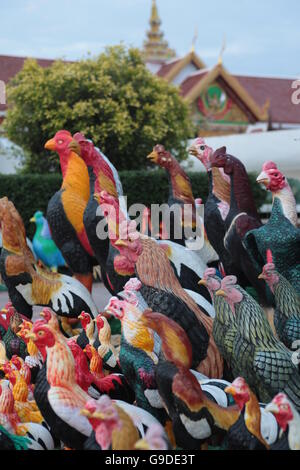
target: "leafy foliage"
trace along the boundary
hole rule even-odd
[[[0,197],[6,196],[13,201],[23,219],[28,235],[32,237],[34,230],[34,226],[28,222],[36,210],[41,210],[46,213],[48,202],[54,193],[59,189],[62,179],[60,174],[42,175],[33,174],[19,175],[0,175]],[[133,171],[124,171],[120,172],[120,176],[123,186],[124,193],[127,197],[128,207],[135,203],[141,203],[149,207],[152,204],[161,204],[167,201],[168,197],[168,180],[165,172],[159,169],[155,169],[150,171],[145,170]],[[191,180],[193,191],[195,197],[201,197],[205,202],[208,192],[208,183],[206,173],[201,173],[191,172],[189,175]],[[265,201],[267,193],[260,188],[255,181],[256,175],[250,173],[250,177],[257,207],[260,207]]]
[[[30,59],[26,61],[23,68],[13,79],[8,86],[7,97],[9,108],[5,122],[5,128],[8,138],[26,150],[24,172],[40,173],[59,170],[57,154],[50,156],[49,151],[44,151],[44,143],[60,129],[66,129],[73,133],[80,130],[108,155],[113,164],[119,169],[138,169],[146,166],[146,156],[158,141],[174,152],[179,159],[185,158],[186,141],[193,133],[187,105],[182,100],[176,87],[155,76],[148,71],[137,49],[127,49],[121,45],[109,48],[96,58],[89,58],[73,63],[58,61],[48,68],[41,68],[35,60]]]

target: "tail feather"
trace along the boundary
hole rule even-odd
[[[180,367],[190,368],[192,363],[192,348],[189,340],[184,330],[174,321],[158,312],[153,312],[150,310],[145,310],[140,320],[148,327],[157,332],[161,339],[162,343],[162,350],[167,360],[175,364]]]
[[[95,377],[93,381],[93,383],[98,389],[102,394],[108,394],[109,396],[109,392],[115,389],[116,385],[117,384],[121,386],[122,386],[122,383],[121,376],[115,374],[111,374],[102,378]]]

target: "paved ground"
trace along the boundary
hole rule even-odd
[[[107,304],[111,295],[107,290],[102,283],[98,282],[100,283],[94,283],[93,288],[92,295],[96,305],[100,311],[104,309],[104,308]],[[5,305],[9,299],[8,294],[5,290],[4,292],[0,292],[0,309],[5,306]],[[34,307],[34,312],[33,319],[37,318],[39,315],[40,310],[41,312],[41,307]]]

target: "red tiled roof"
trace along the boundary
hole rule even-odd
[[[0,55],[0,79],[6,83],[16,75],[22,68],[27,57],[8,56],[4,55]],[[53,64],[54,60],[48,59],[35,59],[41,67],[48,67]],[[1,104],[0,105],[0,112],[6,110],[6,106]]]
[[[300,106],[292,103],[292,93],[296,90],[291,88],[292,82],[296,79],[269,78],[265,77],[256,77],[235,75],[235,77],[253,98],[259,106],[263,106],[268,98],[270,101],[269,113],[273,122],[297,124],[300,123]]]
[[[0,80],[2,80],[6,83],[18,73],[22,69],[24,62],[28,57],[20,57],[8,56],[0,55]],[[36,59],[39,65],[43,67],[47,67],[51,66],[54,60],[44,59]]]
[[[178,58],[178,59],[173,60],[162,65],[162,67],[158,70],[157,75],[160,77],[165,77],[172,69],[176,64],[182,60],[182,58]]]
[[[197,84],[205,77],[208,72],[208,70],[201,70],[197,72],[188,77],[181,83],[180,88],[180,93],[183,97],[187,95],[192,88]]]

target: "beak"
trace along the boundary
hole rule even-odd
[[[188,153],[194,156],[195,156],[199,155],[197,154],[197,150],[195,146],[196,145],[191,145],[188,149]]]
[[[106,308],[105,311],[105,313],[109,315],[110,316],[114,316],[114,313],[108,308]]]
[[[279,409],[275,403],[271,402],[265,407],[265,411],[270,412],[274,414],[277,414],[279,411]]]
[[[224,290],[220,289],[216,292],[215,296],[216,295],[217,296],[221,296],[226,297],[226,292]]]
[[[31,339],[34,341],[35,341],[37,337],[35,336],[37,335],[32,332],[28,332],[26,335],[26,338]]]
[[[258,279],[265,279],[265,276],[262,272],[258,277]]]
[[[54,138],[53,138],[49,140],[45,143],[44,148],[48,150],[53,150],[53,152],[56,148],[56,143]]]
[[[231,394],[233,396],[235,395],[235,391],[234,387],[230,386],[229,386],[224,389],[225,393]]]
[[[207,285],[207,281],[205,279],[201,279],[198,283],[198,285],[208,286]]]
[[[94,198],[98,203],[99,205],[101,202],[101,197],[100,193],[94,193]]]
[[[87,417],[91,417],[92,416],[90,412],[87,410],[86,409],[82,409],[81,411],[80,409],[80,414]]]
[[[152,161],[153,163],[157,163],[158,159],[158,153],[155,151],[154,151],[146,157],[148,159]]]
[[[30,220],[31,224],[32,223],[36,222],[35,216],[34,218],[33,216]]]
[[[106,418],[107,418],[105,414],[97,411],[95,411],[92,415],[92,417],[98,419],[102,420],[106,420]]]
[[[115,244],[116,246],[121,247],[127,247],[127,242],[125,240],[119,239],[115,242]]]
[[[140,440],[136,442],[134,446],[136,448],[134,449],[141,450],[150,450],[150,447],[148,443],[145,439],[140,439]]]
[[[82,319],[83,317],[81,313],[78,317],[78,319]]]
[[[269,176],[267,174],[265,171],[262,171],[258,177],[257,176],[256,182],[260,184],[264,184],[266,186],[269,184],[270,180]]]

